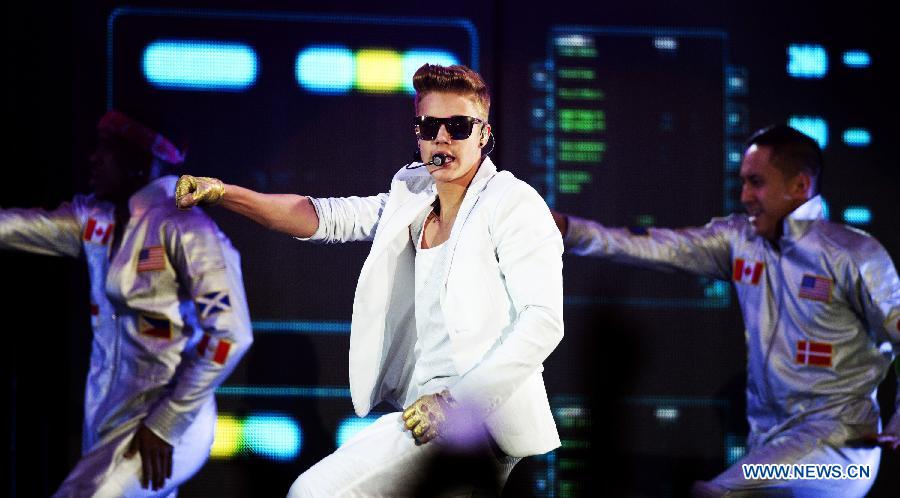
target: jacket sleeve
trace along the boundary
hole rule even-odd
[[[518,181],[507,191],[499,202],[490,224],[497,257],[507,290],[516,313],[512,328],[505,337],[495,344],[480,362],[463,375],[451,390],[451,394],[461,403],[479,407],[488,415],[504,404],[528,378],[541,368],[543,362],[557,346],[563,336],[562,240],[546,204],[534,189]],[[496,310],[503,314],[507,310]]]
[[[701,227],[676,229],[650,228],[631,229],[606,227],[599,223],[569,215],[567,232],[564,241],[567,251],[576,255],[606,258],[618,262],[655,269],[670,270],[675,269],[719,279],[729,279],[731,274],[731,239],[735,231],[740,229],[734,217],[718,218]]]
[[[82,250],[81,227],[76,217],[73,205],[67,202],[51,211],[40,209],[0,209],[0,248],[54,256],[79,256]]]
[[[852,272],[849,292],[855,311],[864,317],[876,343],[891,342],[895,357],[900,350],[900,281],[895,267],[887,251],[873,238],[867,238],[865,242],[854,255],[854,268]],[[900,410],[893,415],[898,426],[894,428],[900,437]],[[900,386],[896,394],[895,407],[900,408]],[[897,370],[898,380],[900,380],[900,370]]]
[[[355,241],[372,241],[382,213],[389,197],[386,192],[375,196],[363,197],[325,198],[310,198],[319,218],[319,223],[316,233],[308,238],[298,238],[298,240],[305,240],[328,243],[335,243]]]
[[[252,329],[241,275],[239,255],[228,240],[205,214],[193,212],[168,226],[167,248],[178,276],[182,294],[186,294],[193,302],[197,320],[203,334],[195,350],[186,352],[175,378],[173,389],[154,406],[144,421],[145,425],[173,445],[192,422],[203,405],[236,366],[252,343]]]

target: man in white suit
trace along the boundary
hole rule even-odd
[[[488,89],[479,74],[463,66],[445,67],[425,64],[414,74],[416,116],[414,121],[422,162],[405,166],[393,177],[389,192],[370,197],[322,198],[258,193],[211,178],[181,177],[175,198],[180,208],[217,203],[268,227],[307,240],[329,243],[366,240],[373,243],[358,280],[353,309],[349,364],[352,399],[357,415],[364,416],[382,400],[404,411],[384,416],[297,478],[288,496],[408,495],[418,487],[430,458],[473,426],[486,428],[486,445],[494,449],[496,489],[457,489],[452,492],[498,493],[519,458],[548,452],[560,444],[542,379],[542,364],[562,338],[562,241],[547,206],[535,190],[508,172],[499,172],[482,150],[490,138]]]

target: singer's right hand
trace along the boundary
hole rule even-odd
[[[189,175],[182,175],[178,180],[176,184],[175,197],[176,206],[180,209],[188,209],[197,205],[212,205],[218,203],[225,194],[224,183],[219,179],[208,177],[196,177]]]

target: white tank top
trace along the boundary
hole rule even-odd
[[[409,229],[415,244],[416,253],[415,262],[415,313],[417,336],[415,351],[416,364],[412,376],[413,385],[409,388],[405,407],[423,395],[436,393],[455,384],[458,379],[458,374],[452,359],[452,347],[446,326],[440,300],[443,278],[442,271],[446,250],[449,244],[443,243],[435,247],[422,249],[425,222],[431,212],[431,207],[424,214],[416,219]]]

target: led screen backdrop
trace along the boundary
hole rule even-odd
[[[316,196],[377,194],[413,153],[411,73],[424,62],[463,63],[482,71],[491,87],[495,163],[534,185],[552,207],[613,225],[698,225],[715,216],[741,211],[737,173],[743,140],[755,129],[774,122],[790,123],[819,141],[825,152],[824,195],[831,218],[873,233],[896,259],[900,245],[896,222],[896,172],[892,138],[898,134],[891,100],[898,52],[885,13],[859,4],[829,7],[819,2],[619,4],[567,1],[532,8],[503,2],[461,2],[445,5],[350,0],[325,7],[308,2],[216,2],[216,9],[117,7],[122,2],[100,0],[91,6],[11,4],[8,55],[13,72],[8,102],[16,125],[8,132],[10,158],[0,206],[53,206],[86,188],[83,177],[93,145],[95,120],[109,107],[150,111],[188,152],[187,172],[217,177],[264,192],[290,192]],[[683,496],[694,479],[709,479],[745,452],[743,325],[729,283],[638,269],[564,255],[565,339],[545,363],[544,375],[563,446],[546,456],[525,459],[511,474],[506,496]],[[294,241],[215,207],[208,210],[240,251],[255,335],[254,346],[217,395],[220,413],[211,461],[181,492],[182,496],[281,496],[296,476],[372,420],[353,416],[347,384],[347,352],[354,287],[369,244],[323,246]],[[91,340],[84,263],[3,253],[9,314],[11,411],[12,496],[50,495],[79,456],[83,382]],[[873,496],[897,496],[898,460],[885,453]],[[891,414],[894,384],[888,381],[881,393],[883,416]]]

